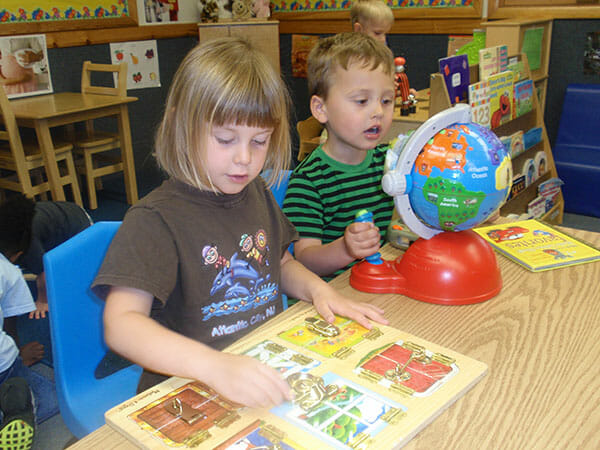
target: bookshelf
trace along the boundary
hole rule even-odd
[[[520,130],[526,131],[537,127],[541,127],[541,141],[524,151],[513,159],[513,173],[520,173],[526,159],[533,159],[538,152],[543,151],[545,155],[546,165],[546,171],[541,176],[518,193],[512,196],[499,211],[503,217],[513,213],[519,215],[527,212],[528,204],[538,196],[538,186],[545,181],[558,176],[546,130],[543,118],[543,113],[537,96],[533,94],[531,111],[493,129],[494,133],[500,136],[508,136]],[[452,106],[450,100],[443,77],[440,73],[431,74],[430,83],[430,116]],[[553,208],[546,212],[540,219],[550,223],[559,224],[563,222],[564,200],[560,192]],[[527,78],[532,78],[527,61],[527,57],[523,54],[508,57],[512,60],[516,59],[523,61],[524,69]],[[470,84],[479,81],[478,65],[470,66]]]
[[[547,85],[550,54],[552,27],[552,19],[507,19],[503,20],[491,21],[481,23],[486,31],[486,48],[498,45],[506,45],[509,54],[526,53],[529,61],[536,66],[531,72],[531,77],[538,92],[541,110],[544,111]]]

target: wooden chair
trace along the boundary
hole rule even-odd
[[[299,136],[300,141],[299,144],[298,161],[302,161],[305,157],[318,147],[320,140],[320,136],[324,127],[320,122],[319,123],[312,115],[305,120],[297,122],[296,126]]]
[[[37,195],[43,195],[51,191],[50,184],[47,179],[43,156],[37,142],[29,143],[23,143],[11,106],[4,89],[0,88],[0,110],[5,128],[0,125],[0,188],[22,193],[28,197],[33,198]],[[72,150],[73,146],[69,143],[54,141],[55,157],[60,169],[60,165],[67,166],[61,171],[60,180],[61,186],[71,185],[74,201],[82,207],[82,200],[73,159]]]
[[[93,119],[85,122],[85,132],[75,137],[74,152],[82,158],[77,165],[77,171],[85,177],[87,186],[89,209],[97,209],[97,201],[96,190],[102,188],[101,177],[114,173],[123,172],[123,163],[121,151],[114,151],[121,148],[119,133],[106,132],[94,129]],[[126,85],[127,67],[126,63],[114,65],[108,64],[95,64],[85,60],[83,66],[81,84],[81,91],[85,94],[95,94],[119,96],[126,96]],[[117,81],[115,87],[92,85],[92,76],[94,72],[117,73]]]

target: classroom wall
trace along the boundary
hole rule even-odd
[[[549,77],[545,113],[545,122],[551,146],[555,145],[558,130],[564,97],[568,84],[576,83],[589,84],[600,84],[600,75],[583,74],[583,60],[586,37],[589,32],[600,32],[600,20],[555,20],[553,25],[549,66]],[[597,117],[589,120],[597,119]]]
[[[180,38],[158,40],[157,44],[160,70],[161,87],[156,88],[136,89],[128,90],[128,95],[137,97],[138,101],[129,104],[130,127],[140,196],[144,195],[162,182],[162,176],[157,167],[152,156],[153,146],[153,135],[162,116],[163,107],[172,78],[179,64],[187,52],[199,42],[196,38],[184,37]],[[81,80],[81,68],[85,60],[90,60],[96,63],[111,63],[109,45],[104,44],[79,47],[59,48],[52,48],[48,50],[54,92],[69,91],[79,91]],[[105,189],[111,189],[110,185]]]
[[[128,95],[135,96],[140,100],[129,105],[132,137],[140,194],[143,195],[161,183],[162,177],[152,157],[153,134],[162,115],[164,103],[172,77],[185,54],[198,42],[194,37],[171,38],[157,41],[162,87],[127,91]],[[566,87],[570,83],[599,83],[598,75],[583,75],[583,51],[587,32],[600,31],[600,20],[555,20],[553,27],[548,89],[545,116],[547,129],[551,144],[555,142]],[[446,55],[448,35],[397,35],[388,35],[388,44],[395,55],[407,58],[407,72],[411,86],[418,90],[429,87],[429,74],[437,71],[437,60]],[[99,63],[110,63],[109,44],[64,48],[52,48],[48,50],[53,83],[55,92],[79,90],[81,68],[84,60],[88,59]],[[306,79],[291,77],[291,34],[282,34],[280,38],[281,68],[283,76],[290,90],[294,108],[291,120],[294,148],[297,152],[298,141],[295,131],[296,121],[306,119],[310,114]]]

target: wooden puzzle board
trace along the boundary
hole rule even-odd
[[[488,370],[485,364],[393,328],[382,326],[370,331],[347,319],[337,317],[334,329],[319,320],[312,308],[293,308],[283,314],[284,320],[275,319],[228,348],[228,352],[252,356],[275,368],[287,379],[295,393],[295,400],[270,409],[240,408],[201,383],[174,377],[109,410],[105,415],[107,423],[141,448],[246,448],[277,445],[283,449],[370,449],[399,448],[480,380]]]

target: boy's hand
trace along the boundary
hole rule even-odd
[[[35,318],[36,319],[45,318],[48,311],[48,303],[39,300],[35,302],[36,310],[30,312],[29,314],[29,318],[31,319]]]
[[[384,316],[384,310],[378,307],[368,303],[356,302],[343,296],[337,291],[326,284],[329,289],[322,292],[313,298],[313,303],[318,313],[328,322],[332,324],[335,318],[334,315],[346,317],[351,319],[368,329],[372,329],[372,325],[369,319],[384,325],[388,325],[388,321]]]
[[[371,222],[354,222],[346,227],[344,234],[344,241],[348,254],[355,259],[362,259],[376,253],[379,249],[381,236],[378,228]]]
[[[255,408],[269,407],[281,404],[282,402],[292,400],[292,395],[290,387],[277,371],[253,358],[243,355],[236,355],[220,352],[220,353],[211,364],[213,364],[213,378],[209,382],[211,387],[219,393],[230,400],[243,405]]]

